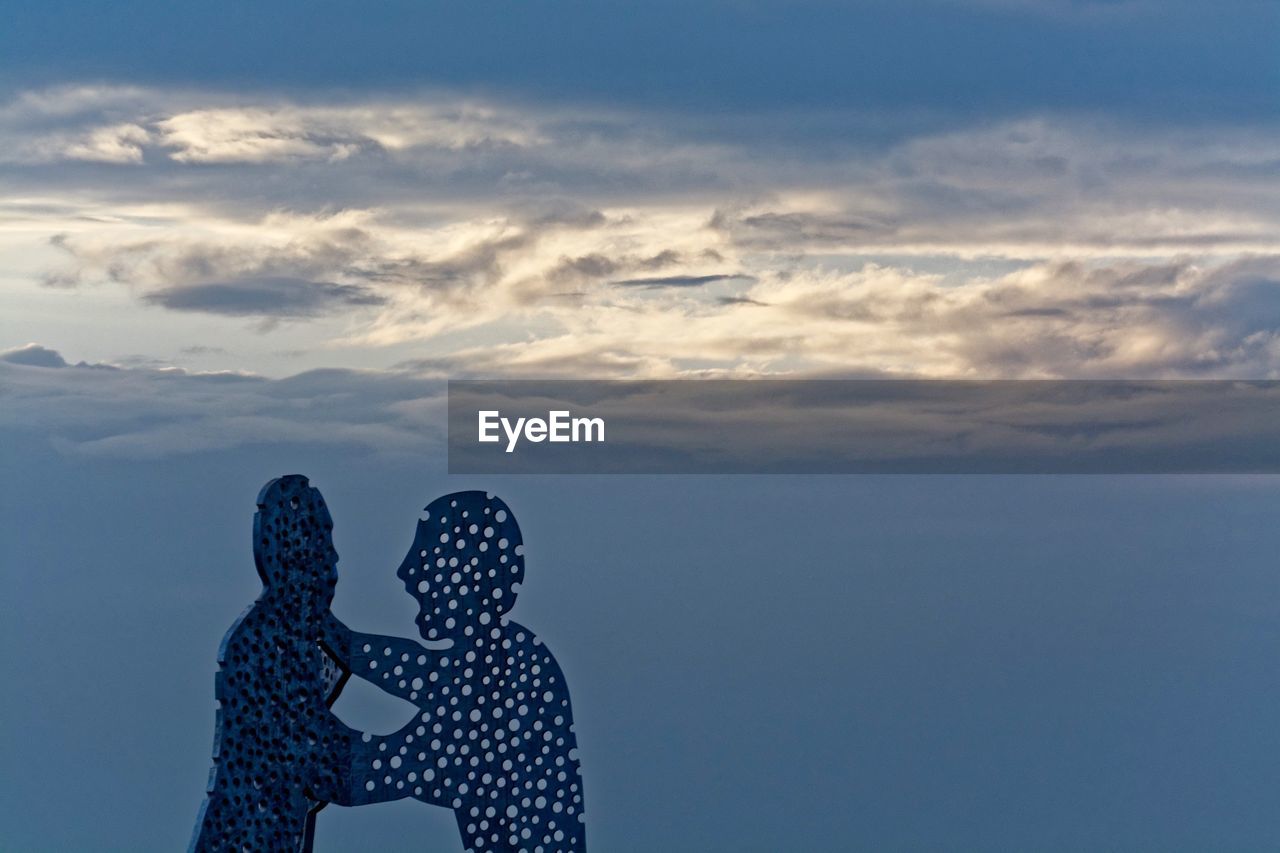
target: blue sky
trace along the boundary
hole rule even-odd
[[[1005,0],[841,3],[10,3],[0,33],[0,434],[4,631],[3,763],[27,769],[0,804],[0,846],[28,849],[171,849],[185,842],[208,762],[215,644],[256,590],[247,538],[253,495],[270,476],[308,472],[334,507],[343,578],[335,607],[357,629],[407,633],[412,613],[393,576],[419,506],[455,488],[498,490],[520,516],[532,557],[517,619],[541,632],[567,671],[579,720],[591,837],[605,850],[809,850],[1273,849],[1273,771],[1275,486],[1269,478],[449,479],[442,464],[443,379],[460,376],[615,377],[1276,378],[1280,373],[1280,9],[1272,2]],[[323,817],[321,850],[354,849],[369,832],[387,849],[450,848],[453,828],[436,813],[406,804]],[[397,709],[354,694],[344,714],[394,729]]]
[[[5,69],[11,80],[52,82],[74,77],[237,87],[339,88],[352,90],[432,84],[602,102],[752,112],[763,108],[936,109],[969,114],[1045,108],[1120,110],[1175,118],[1270,116],[1275,105],[1274,4],[1263,2],[1198,3],[1119,0],[945,0],[912,3],[730,0],[699,3],[486,2],[473,4],[386,2],[359,7],[338,3],[200,3],[177,8],[159,1],[131,4],[127,12],[109,3],[59,2],[17,8],[4,41]]]

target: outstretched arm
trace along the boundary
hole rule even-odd
[[[350,654],[354,633],[330,611],[326,610],[321,616],[320,633],[319,640],[330,655],[348,670],[352,669]]]
[[[440,659],[448,652],[428,649],[410,639],[354,632],[330,613],[325,616],[321,640],[350,673],[373,683],[392,695],[412,701],[430,672],[438,670]]]
[[[319,800],[345,806],[354,806],[400,799],[421,790],[420,786],[412,784],[417,777],[413,770],[401,765],[408,747],[422,725],[416,713],[398,733],[385,736],[365,734],[351,729],[334,717],[333,723],[350,746],[339,755],[337,764],[313,782],[313,795]],[[327,611],[322,618],[319,640],[326,652],[341,668],[343,681],[348,673],[357,674],[391,694],[412,701],[418,698],[416,690],[422,687],[431,669],[439,666],[441,653],[427,649],[412,640],[355,632]]]

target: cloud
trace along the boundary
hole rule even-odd
[[[43,347],[34,343],[29,343],[24,346],[0,352],[0,360],[6,363],[46,368],[59,368],[64,367],[68,364],[57,351]]]
[[[849,245],[877,234],[886,235],[892,233],[892,228],[886,223],[850,216],[844,213],[830,214],[807,211],[778,212],[774,211],[744,212],[736,216],[717,210],[711,221],[712,227],[731,231],[736,241],[751,248],[773,248],[777,249]]]
[[[62,159],[120,163],[140,163],[146,146],[160,159],[192,164],[265,164],[314,160],[339,161],[358,153],[374,154],[428,150],[454,151],[499,146],[531,146],[546,142],[534,121],[516,111],[455,98],[426,103],[409,99],[341,104],[309,104],[258,98],[246,104],[244,99],[209,93],[200,95],[118,86],[68,86],[22,93],[0,107],[0,137],[19,142],[0,155],[3,161],[27,163],[54,162]],[[129,122],[111,121],[127,114]]]
[[[8,403],[0,415],[0,430],[43,436],[59,451],[71,455],[147,460],[230,448],[270,445],[341,447],[351,452],[420,458],[443,453],[444,383],[402,371],[319,370],[275,380],[251,375],[188,372],[171,368],[67,365],[59,356],[60,370],[0,358],[0,383]],[[1160,416],[1145,417],[1142,401],[1127,396],[1086,410],[1064,398],[1052,399],[1064,411],[1005,407],[998,416],[989,411],[965,411],[956,405],[898,406],[907,400],[884,399],[874,413],[859,403],[860,424],[880,431],[884,445],[904,452],[915,446],[906,437],[929,435],[939,451],[948,454],[955,448],[940,436],[953,436],[966,422],[986,436],[983,453],[1006,453],[1008,442],[1060,452],[1066,439],[1069,450],[1075,433],[1058,433],[1055,424],[1070,423],[1073,430],[1088,430],[1090,448],[1156,445],[1163,440],[1190,441],[1215,422],[1202,405],[1197,426],[1169,419],[1170,397],[1153,386]],[[818,396],[801,403],[815,416],[808,445],[797,450],[800,456],[818,459],[844,413]],[[765,408],[740,398],[745,407],[731,412],[713,404],[717,419],[755,425],[758,435],[762,421],[795,414],[778,400],[776,390],[762,391],[768,399]],[[616,355],[614,367],[633,375],[643,360]],[[655,409],[643,405],[628,417],[639,424],[649,423]],[[809,385],[787,385],[788,392],[810,396]]]
[[[580,105],[472,99],[440,91],[411,96],[285,96],[98,87],[25,93],[0,108],[0,137],[27,165],[0,167],[18,189],[0,196],[0,248],[28,254],[32,279],[173,311],[238,324],[228,335],[286,320],[327,317],[323,340],[303,330],[280,348],[329,352],[358,364],[412,363],[423,370],[504,375],[784,375],[1070,376],[1271,375],[1280,365],[1273,338],[1280,321],[1269,308],[1280,244],[1278,138],[1267,125],[1152,128],[1083,115],[1032,115],[992,122],[907,124],[880,137],[794,131],[777,120],[638,113]],[[233,343],[226,361],[252,370],[255,345]],[[65,165],[71,140],[103,158]],[[820,126],[822,116],[796,115],[799,125]]]
[[[104,369],[105,365],[67,365],[55,351],[30,345],[26,352],[39,351],[57,370],[0,357],[0,382],[7,404],[0,409],[0,430],[14,430],[44,436],[59,451],[76,455],[133,458],[155,458],[227,448],[274,444],[333,446],[388,455],[436,453],[442,445],[444,384],[396,373],[342,370],[316,370],[277,380],[244,374],[187,372],[176,368],[131,367]]]
[[[744,252],[882,252],[1028,258],[1051,254],[1156,254],[1173,251],[1276,251],[1276,129],[1266,125],[1150,128],[1097,117],[1040,114],[986,123],[907,125],[883,138],[846,128],[788,133],[776,120],[636,114],[593,107],[471,100],[440,91],[405,97],[290,99],[249,94],[73,87],[22,94],[0,107],[0,158],[30,168],[9,170],[30,212],[31,190],[47,205],[69,194],[64,213],[124,219],[144,205],[152,222],[159,202],[178,214],[178,224],[200,225],[208,217],[252,222],[285,210],[312,215],[324,210],[377,210],[381,225],[433,229],[498,218],[543,226],[529,206],[564,206],[589,218],[553,214],[560,226],[586,231],[599,225],[589,217],[609,208],[655,219],[698,210],[705,223]],[[38,166],[72,158],[86,162],[74,173]],[[693,252],[724,252],[723,245],[709,239]],[[814,117],[790,116],[798,128]]]
[[[141,302],[175,311],[276,320],[310,318],[387,305],[387,298],[365,282],[379,279],[378,268],[394,262],[378,259],[377,241],[359,227],[359,215],[341,214],[308,219],[282,215],[266,218],[262,232],[248,237],[237,227],[218,237],[165,233],[133,240],[57,234],[49,242],[68,258],[71,264],[47,272],[44,281],[49,286],[72,288],[107,282],[126,285],[138,291]],[[331,275],[348,281],[326,280]]]
[[[361,152],[424,149],[459,150],[489,146],[525,146],[545,143],[534,123],[511,112],[465,102],[434,104],[391,102],[343,106],[282,104],[268,106],[201,108],[182,111],[154,123],[161,142],[175,161],[190,163],[265,163],[315,159],[339,161]]]
[[[1187,259],[1164,263],[1059,261],[1028,265],[1002,275],[969,277],[962,285],[947,284],[943,276],[869,263],[853,272],[816,267],[762,277],[739,291],[703,296],[684,287],[654,291],[660,297],[592,302],[555,311],[557,333],[514,342],[457,348],[448,355],[410,361],[402,366],[440,375],[623,378],[629,377],[878,376],[960,378],[1266,378],[1280,375],[1280,319],[1275,308],[1280,290],[1280,256],[1261,256],[1226,263],[1199,264]]]
[[[67,144],[61,152],[67,159],[93,161],[108,163],[141,163],[143,159],[143,145],[151,141],[151,135],[148,130],[136,124],[127,123],[118,125],[97,128],[89,132],[86,138]]]
[[[537,208],[499,217],[445,222],[428,231],[406,226],[384,210],[350,210],[312,215],[276,212],[250,223],[205,220],[198,230],[107,225],[54,235],[49,242],[67,261],[45,272],[45,284],[64,288],[120,283],[138,291],[143,302],[174,310],[283,319],[339,314],[350,317],[350,307],[369,308],[374,318],[363,339],[383,344],[486,323],[606,290],[613,275],[676,268],[687,272],[669,278],[651,277],[644,284],[674,286],[725,280],[736,277],[706,270],[724,265],[719,236],[703,228],[700,214],[653,219],[634,210],[602,211],[581,208],[549,214]]]
[[[251,316],[277,318],[305,318],[355,307],[385,305],[386,299],[364,287],[283,277],[262,277],[173,287],[144,294],[144,301],[172,310],[239,316]]]
[[[752,277],[739,274],[711,274],[696,276],[682,275],[658,277],[647,277],[619,280],[612,283],[619,286],[655,288],[668,287],[699,287],[716,282],[731,281],[737,279],[751,281]]]

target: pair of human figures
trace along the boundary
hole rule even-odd
[[[396,572],[418,604],[417,629],[427,641],[451,641],[449,648],[427,648],[413,640],[352,632],[329,612],[338,576],[330,516],[320,492],[299,474],[270,481],[260,492],[254,523],[254,556],[264,591],[229,630],[221,645],[215,691],[218,702],[213,769],[189,850],[261,853],[311,851],[317,810],[329,803],[354,806],[410,797],[452,809],[467,851],[584,851],[583,795],[568,691],[558,664],[533,633],[507,618],[524,575],[522,539],[513,515],[499,498],[476,491],[453,493],[430,503],[418,524],[414,543]],[[377,736],[353,731],[329,710],[351,673],[420,709],[396,734]]]

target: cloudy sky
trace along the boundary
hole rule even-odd
[[[1280,370],[1280,187],[1275,4],[1128,0],[955,0],[923,4],[831,3],[588,4],[461,8],[387,4],[371,10],[231,6],[178,12],[159,3],[126,17],[88,3],[25,8],[0,39],[0,223],[0,359],[113,365],[129,375],[22,377],[55,397],[116,393],[114,382],[163,404],[221,406],[208,392],[208,372],[274,380],[325,367],[377,375],[329,374],[329,383],[402,383],[448,376],[672,377],[833,375],[960,377],[1275,377]],[[254,416],[271,417],[271,403],[229,376],[218,386]],[[56,424],[59,413],[45,400],[17,417]]]
[[[154,631],[176,637],[163,662],[180,670],[183,719],[155,719],[170,695],[119,705],[114,721],[138,736],[99,762],[132,774],[173,815],[155,837],[138,834],[126,808],[64,827],[62,849],[82,849],[99,825],[115,826],[123,849],[172,849],[197,807],[179,780],[206,765],[213,647],[253,590],[241,553],[253,493],[270,476],[301,469],[353,516],[350,552],[395,566],[401,542],[373,521],[452,489],[492,486],[443,476],[443,377],[635,377],[1280,378],[1280,10],[1269,0],[1041,0],[597,2],[112,4],[55,0],[7,10],[0,36],[0,433],[3,439],[5,580],[14,649],[72,612],[66,640],[29,650],[48,672],[95,631],[129,653],[135,696],[152,689]],[[1036,827],[1055,826],[1063,850],[1123,837],[1136,849],[1200,849],[1234,818],[1241,850],[1280,831],[1263,809],[1234,815],[1222,799],[1180,810],[1178,832],[1142,835],[1168,802],[1141,785],[1148,775],[1260,785],[1244,739],[1225,743],[1194,727],[1196,688],[1183,663],[1208,670],[1278,629],[1256,611],[1263,557],[1279,545],[1253,519],[1278,502],[1266,482],[1182,483],[1162,504],[1142,483],[933,485],[814,484],[825,505],[849,502],[888,531],[865,543],[882,566],[905,561],[905,579],[855,576],[828,563],[836,524],[803,512],[806,485],[762,481],[729,500],[714,481],[689,481],[687,503],[658,510],[666,490],[650,480],[610,489],[557,479],[516,481],[504,495],[514,508],[563,501],[565,514],[543,510],[547,599],[529,598],[577,690],[589,794],[607,849],[748,849],[786,846],[786,813],[765,820],[765,806],[805,811],[793,785],[857,788],[874,801],[846,826],[838,800],[822,800],[806,848],[939,849],[939,839],[969,839],[969,849],[1054,849]],[[774,724],[779,702],[729,714],[736,727],[709,739],[721,711],[684,693],[737,658],[730,646],[615,690],[605,654],[635,654],[595,616],[582,625],[553,605],[553,590],[589,607],[593,560],[621,572],[634,561],[597,552],[628,531],[657,536],[673,588],[607,587],[639,632],[684,613],[681,560],[717,567],[731,556],[750,581],[733,601],[769,624],[770,572],[795,559],[825,588],[883,605],[881,628],[940,619],[941,634],[846,664],[866,673],[908,672],[869,713],[889,743],[935,742],[952,722],[975,736],[996,764],[976,783],[967,754],[945,753],[963,797],[918,766],[895,766],[879,788],[820,758],[852,746],[836,712],[801,715],[826,741],[782,738],[810,760],[789,784],[709,782],[679,762],[648,764],[638,730],[691,745],[702,766],[741,760],[729,736]],[[1045,539],[1095,541],[1071,558],[1117,568],[1045,605],[1070,639],[1035,641],[1068,672],[1058,713],[1091,719],[1038,767],[1025,750],[1052,735],[1031,725],[1000,741],[989,715],[1042,712],[1031,661],[1005,661],[1005,698],[957,722],[919,712],[919,702],[954,704],[963,651],[997,655],[993,631],[1035,635],[1038,592],[999,575],[955,590],[942,567],[949,546],[979,575],[993,550],[1015,561]],[[1195,519],[1238,567],[1208,604],[1187,566],[1161,606],[1131,601],[1158,572],[1134,556],[1160,552]],[[1114,779],[1088,748],[1121,748],[1147,701],[1188,714],[1149,738],[1150,755],[1190,742],[1203,762],[1130,764]],[[7,763],[37,768],[13,815],[36,815],[84,750],[71,744],[44,763],[28,739],[7,740]],[[1129,617],[1155,630],[1105,667],[1102,705],[1070,704],[1098,673],[1087,665]],[[630,804],[647,793],[627,786],[678,777],[708,782],[669,806],[671,838]],[[800,550],[724,547],[758,528],[787,499]],[[338,602],[374,628],[395,588],[356,587],[361,569]],[[692,717],[636,718],[639,687],[682,694]],[[135,602],[98,575],[81,587],[66,567],[87,561],[149,591]],[[1169,681],[1139,697],[1118,686],[1128,673],[1167,668]],[[1048,769],[1066,782],[1041,802],[1014,782]],[[86,513],[83,494],[100,553],[57,532]],[[182,544],[162,546],[173,529],[209,550],[174,575]],[[1193,661],[1154,642],[1172,611]],[[77,691],[48,676],[49,701],[71,720]],[[695,640],[683,625],[656,647],[678,662]],[[763,655],[772,684],[797,664],[776,648]],[[755,623],[712,621],[723,637],[751,643]],[[24,725],[51,726],[23,702],[4,711]],[[912,795],[931,804],[937,825],[909,820]],[[858,745],[873,770],[893,763],[871,740]],[[1230,694],[1258,670],[1240,665],[1218,687]],[[1140,535],[1110,525],[1128,512],[1153,525]],[[12,844],[39,850],[40,827],[27,822]],[[32,660],[7,650],[4,673],[20,679]],[[129,614],[125,627],[95,609],[105,599]],[[137,715],[175,747],[162,757]],[[1229,730],[1227,705],[1196,709]],[[1067,616],[1079,604],[1102,640]],[[733,520],[700,522],[722,500]],[[848,634],[806,628],[819,646]],[[755,758],[775,773],[785,749]],[[210,519],[197,536],[183,513]],[[404,827],[421,813],[389,812]],[[808,621],[799,602],[782,615]]]
[[[721,2],[701,5],[553,5],[342,12],[150,9],[126,18],[88,4],[25,10],[6,38],[0,125],[0,272],[6,303],[0,345],[38,343],[76,361],[283,376],[319,366],[442,375],[635,376],[824,374],[962,376],[1275,376],[1280,365],[1275,294],[1280,248],[1274,4],[959,0],[921,5]]]

